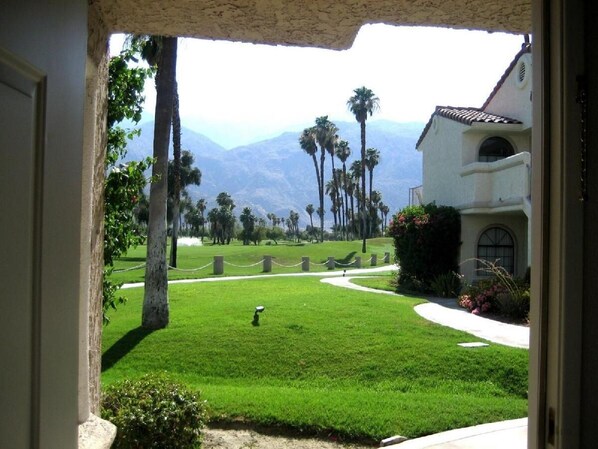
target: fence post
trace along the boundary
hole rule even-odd
[[[333,270],[335,267],[335,262],[334,257],[330,256],[328,257],[327,266],[329,270]]]
[[[376,266],[377,264],[377,254],[372,254],[371,257],[371,266]]]
[[[272,256],[268,255],[265,255],[263,261],[263,272],[268,273],[272,271]]]
[[[357,268],[361,268],[362,266],[361,256],[355,256],[355,267]]]
[[[306,271],[305,272],[309,271],[310,267],[310,259],[311,258],[303,256],[305,257],[302,257],[302,271]]]
[[[224,273],[224,256],[214,256],[213,265],[213,271],[215,275],[220,275]]]
[[[390,254],[389,252],[385,252],[384,257],[384,258],[383,262],[386,263],[390,263]]]

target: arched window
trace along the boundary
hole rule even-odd
[[[477,258],[503,267],[510,274],[514,274],[514,241],[510,233],[504,229],[499,227],[492,227],[483,232],[478,241],[477,254]],[[478,262],[478,268],[483,269],[483,264]],[[483,270],[480,270],[480,274],[486,274]]]
[[[479,162],[491,162],[511,156],[515,153],[513,147],[505,138],[495,136],[486,139],[479,148]]]

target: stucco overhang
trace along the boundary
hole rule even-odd
[[[360,27],[367,23],[383,23],[397,25],[415,25],[523,33],[529,33],[531,28],[531,0],[515,0],[508,2],[501,0],[265,0],[231,0],[227,1],[207,0],[90,0],[101,16],[108,30],[116,32],[163,35],[171,35],[261,43],[321,47],[335,49],[345,49],[350,47]]]
[[[490,132],[496,132],[501,133],[508,132],[510,133],[523,132],[530,129],[526,127],[521,123],[506,124],[504,123],[494,123],[474,122],[466,129],[462,132],[469,134],[469,133]]]

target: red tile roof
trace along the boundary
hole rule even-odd
[[[494,114],[487,113],[478,108],[464,107],[437,106],[434,112],[430,118],[416,144],[416,149],[417,149],[427,133],[433,121],[435,115],[443,117],[468,125],[475,123],[513,124],[521,124],[520,120]]]

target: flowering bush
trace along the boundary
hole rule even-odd
[[[481,281],[474,286],[468,286],[458,300],[460,306],[465,308],[475,314],[494,312],[517,321],[527,321],[530,307],[530,296],[529,275],[526,273],[526,279],[514,279],[501,265],[483,260],[477,260],[483,267],[483,271],[494,275],[493,278]]]
[[[475,286],[470,286],[466,288],[465,293],[459,296],[459,305],[467,309],[472,313],[478,315],[484,313],[495,312],[497,308],[497,302],[499,295],[503,294],[507,290],[495,279],[482,281]]]

